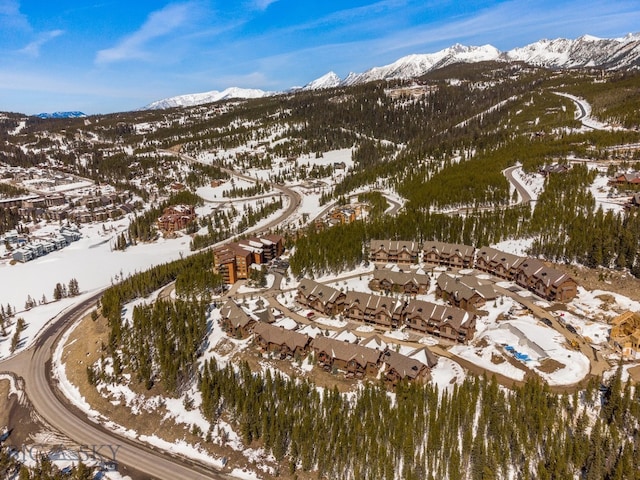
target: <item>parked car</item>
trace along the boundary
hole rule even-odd
[[[571,333],[576,334],[578,333],[574,326],[571,326],[573,325],[567,323],[566,325],[567,331],[568,329]]]
[[[552,327],[552,322],[549,318],[543,317],[545,318],[541,318],[541,321],[546,325],[550,327]]]

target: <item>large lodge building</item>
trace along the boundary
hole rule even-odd
[[[241,279],[245,279],[249,278],[249,270],[253,264],[259,265],[267,263],[274,259],[279,257],[284,251],[284,238],[278,235],[269,235],[258,238],[254,237],[224,245],[218,248],[213,251],[214,259],[214,272],[222,275],[225,283],[232,284]]]

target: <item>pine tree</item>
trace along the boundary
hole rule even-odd
[[[58,301],[62,299],[64,295],[63,294],[63,287],[61,283],[57,283],[54,289],[53,293],[53,297],[55,301]]]
[[[69,296],[75,296],[79,295],[80,291],[79,290],[79,285],[77,279],[73,278],[69,281],[68,288],[68,292]]]

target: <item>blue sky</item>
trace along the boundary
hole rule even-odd
[[[640,30],[640,3],[636,0],[529,1],[382,0],[378,1],[333,0],[196,0],[171,2],[139,0],[0,0],[0,110],[35,114],[43,111],[80,110],[86,113],[105,113],[135,109],[155,100],[181,94],[224,89],[231,86],[278,91],[306,83],[332,70],[344,78],[350,71],[361,72],[375,66],[386,65],[409,53],[432,53],[453,44],[478,45],[491,44],[503,51],[545,38],[575,38],[584,34],[616,38]]]

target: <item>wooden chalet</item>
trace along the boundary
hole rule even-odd
[[[221,319],[220,323],[224,331],[230,336],[236,338],[247,338],[252,331],[252,327],[255,325],[256,321],[239,306],[233,300],[229,299],[220,309]]]
[[[623,358],[630,360],[636,360],[640,355],[640,313],[630,311],[626,311],[612,320],[612,327],[610,333],[610,342],[615,349],[622,353]]]
[[[549,301],[566,302],[574,298],[577,294],[577,282],[568,275],[551,267],[546,266],[542,261],[532,258],[527,258],[518,268],[515,280],[517,284],[531,291],[541,297]]]
[[[266,352],[271,352],[279,354],[280,358],[304,357],[308,354],[311,337],[294,331],[287,330],[281,327],[263,323],[256,323],[253,329],[254,340],[257,345]]]
[[[640,172],[631,172],[627,173],[619,173],[609,181],[610,184],[622,186],[629,185],[640,185]]]
[[[383,352],[381,358],[386,367],[384,374],[384,379],[388,386],[395,387],[397,383],[403,380],[419,382],[425,382],[431,377],[431,368],[437,364],[437,358],[434,354],[425,347],[428,353],[428,357],[431,361],[429,366],[416,359],[396,352],[388,349]]]
[[[419,258],[419,247],[416,242],[408,241],[386,240],[371,240],[369,247],[369,257],[371,262],[382,263],[413,264],[418,262]]]
[[[475,248],[471,246],[433,241],[427,241],[423,247],[423,261],[428,264],[445,266],[455,268],[466,268],[473,267],[474,261]]]
[[[379,371],[381,352],[373,349],[350,343],[322,336],[317,336],[311,343],[311,347],[315,353],[318,364],[327,370],[337,369],[346,372],[347,377],[363,378],[366,377],[375,377]]]
[[[380,290],[388,293],[392,292],[397,293],[402,293],[410,295],[423,294],[427,293],[430,285],[430,279],[428,275],[424,274],[419,274],[412,272],[394,271],[384,268],[374,270],[372,279],[368,286],[373,290]]]
[[[454,276],[447,273],[442,273],[438,278],[436,284],[436,296],[442,298],[450,303],[454,306],[470,311],[475,312],[484,306],[488,300],[492,300],[496,298],[496,294],[494,290],[490,285],[479,282],[477,278],[472,276]]]
[[[309,279],[302,279],[297,290],[296,301],[301,305],[314,310],[324,315],[329,316],[337,315],[344,310],[345,294],[333,288]]]
[[[401,312],[402,323],[408,327],[415,330],[462,343],[466,343],[472,339],[475,332],[476,318],[474,314],[459,308],[439,305],[424,301],[418,300],[411,300],[404,307]]]
[[[489,247],[483,247],[478,250],[475,265],[477,269],[481,270],[504,279],[511,280],[515,278],[518,268],[526,259],[526,257],[522,257],[508,253]]]
[[[396,308],[397,300],[391,297],[387,297],[352,291],[346,293],[344,305],[345,307],[343,314],[348,319],[393,329],[398,327],[397,320],[393,318],[393,314]]]
[[[556,164],[549,164],[539,168],[539,173],[544,176],[548,176],[552,174],[567,173],[570,169],[572,167],[568,164],[554,163]]]

